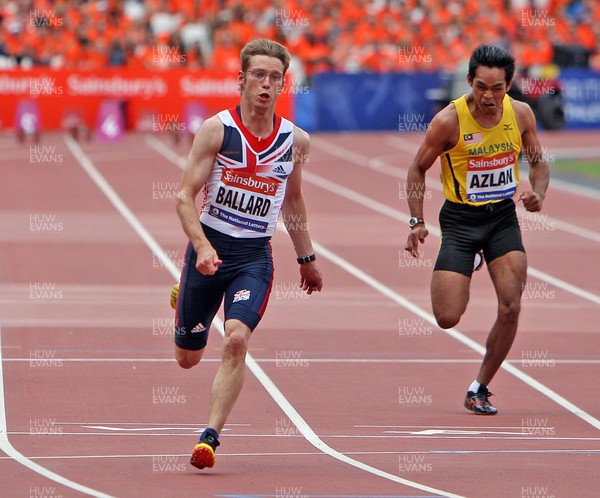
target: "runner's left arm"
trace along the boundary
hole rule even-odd
[[[293,153],[294,168],[287,181],[285,196],[281,211],[282,219],[292,242],[296,253],[299,258],[309,256],[314,253],[308,226],[306,207],[302,191],[302,167],[308,161],[309,141],[309,135],[300,128],[294,127],[294,136]],[[316,261],[300,264],[301,287],[309,294],[315,291],[322,291],[322,276]]]
[[[521,127],[523,152],[529,164],[530,169],[529,174],[529,180],[532,188],[531,191],[523,193],[521,198],[527,211],[534,212],[542,210],[542,206],[549,183],[549,169],[543,148],[540,144],[536,129],[536,121],[532,110],[528,105],[520,102],[516,104],[513,102],[520,118],[519,126]]]

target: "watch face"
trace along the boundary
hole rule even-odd
[[[409,227],[412,228],[422,222],[423,221],[416,217],[413,217],[409,219]]]

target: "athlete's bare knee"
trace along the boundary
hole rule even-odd
[[[190,369],[199,363],[199,360],[193,359],[191,359],[187,357],[182,357],[184,358],[177,358],[178,365],[182,368],[185,369]]]
[[[247,349],[247,341],[243,334],[239,333],[233,333],[225,340],[225,349],[230,356],[237,357],[241,355],[244,355]]]
[[[230,319],[225,322],[225,336],[222,351],[222,358],[224,362],[234,363],[234,365],[244,361],[248,347],[248,341],[251,334],[250,328],[245,324],[239,320],[235,319]]]
[[[230,361],[237,362],[244,359],[247,351],[248,343],[247,339],[243,333],[239,332],[233,332],[224,340],[223,353],[223,358]]]
[[[448,329],[453,327],[459,323],[461,317],[465,310],[465,308],[458,309],[455,307],[453,307],[433,302],[433,313],[437,323],[440,328],[444,329]]]
[[[176,351],[176,361],[180,367],[186,369],[190,369],[199,363],[201,359],[202,355],[202,350],[198,351],[193,351],[185,350],[178,348]]]
[[[460,315],[449,313],[443,313],[434,313],[437,322],[439,327],[443,329],[448,329],[453,327],[459,323],[460,319]]]
[[[503,322],[508,323],[512,323],[517,322],[520,314],[521,306],[519,300],[515,300],[505,303],[501,303],[498,308],[498,318]]]

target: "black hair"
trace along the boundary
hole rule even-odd
[[[468,73],[472,80],[475,76],[477,68],[481,66],[492,68],[504,69],[506,82],[508,85],[513,77],[515,70],[515,58],[506,50],[496,46],[481,44],[473,52],[469,61]]]

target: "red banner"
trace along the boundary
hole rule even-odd
[[[203,110],[206,118],[224,109],[234,107],[239,101],[236,74],[201,71],[173,70],[162,72],[137,70],[109,69],[101,71],[72,71],[38,68],[30,70],[0,71],[0,124],[3,129],[13,128],[16,108],[21,101],[29,100],[38,104],[42,130],[56,130],[65,128],[65,121],[77,115],[90,128],[94,128],[101,103],[107,100],[119,100],[125,113],[127,129],[135,130],[173,126],[184,121],[186,112],[190,105]],[[289,119],[293,119],[293,98],[289,92],[282,92],[277,103],[277,113]]]

